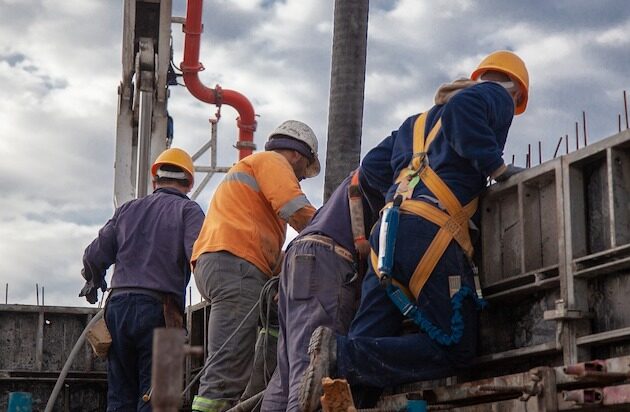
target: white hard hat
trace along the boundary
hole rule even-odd
[[[306,177],[314,177],[320,173],[321,167],[318,157],[318,141],[316,136],[312,129],[309,126],[302,122],[294,120],[287,120],[278,126],[268,137],[268,145],[275,138],[288,137],[304,143],[307,145],[310,150],[310,156],[306,156],[311,160],[306,170]],[[292,146],[286,148],[296,150]],[[274,144],[275,148],[280,148],[275,145]]]

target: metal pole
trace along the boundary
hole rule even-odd
[[[184,356],[185,334],[183,329],[175,328],[158,328],[154,330],[153,340],[152,361],[152,386],[150,392],[150,400],[152,408],[155,412],[177,412],[181,402],[181,395],[183,380],[183,366]]]
[[[152,93],[148,91],[140,91],[140,113],[138,131],[138,145],[137,154],[136,183],[135,188],[136,198],[140,198],[146,196],[148,191],[150,152],[151,128],[151,122],[153,107],[153,102]]]
[[[45,306],[45,290],[43,285],[41,289],[42,293],[42,306]]]
[[[566,154],[570,153],[569,152],[569,138],[567,133],[565,136],[565,144]]]
[[[558,142],[558,143],[554,152],[553,158],[555,159],[557,155],[561,144],[563,139],[563,137],[561,137]]]
[[[8,289],[9,285],[10,284],[6,283],[5,288],[5,304],[8,304]]]
[[[576,150],[580,149],[579,148],[579,126],[578,122],[575,122],[575,134]]]
[[[539,164],[542,164],[542,145],[541,141],[538,141],[539,158]]]
[[[626,94],[626,90],[623,91],[624,105],[625,121],[626,125],[626,129],[630,128],[629,127],[628,110]]]
[[[586,119],[586,115],[585,111],[582,111],[583,129],[584,146],[586,147],[588,145],[587,132]]]
[[[330,93],[327,138],[327,148],[324,189],[324,201],[326,201],[339,184],[359,165],[360,156],[364,99],[369,0],[335,0]]]
[[[531,167],[532,162],[531,159],[531,144],[528,144],[527,162],[526,165],[527,168]]]
[[[36,282],[36,298],[37,306],[39,306],[39,286]]]

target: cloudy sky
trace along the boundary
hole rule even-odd
[[[1,304],[8,284],[8,303],[35,304],[37,286],[44,287],[46,305],[88,305],[76,296],[82,285],[80,274],[82,251],[112,213],[117,88],[121,74],[122,0],[0,0],[0,191],[0,278]],[[514,153],[517,164],[524,165],[528,144],[537,149],[541,140],[544,160],[551,158],[559,138],[567,133],[574,139],[576,121],[582,122],[582,111],[586,111],[589,143],[618,133],[618,115],[623,113],[623,89],[630,91],[630,9],[627,0],[535,0],[531,1],[481,0],[372,0],[370,5],[367,73],[362,154],[399,126],[406,117],[430,107],[435,89],[442,83],[469,74],[483,56],[496,49],[509,49],[518,53],[528,64],[531,82],[528,111],[515,119],[504,155],[509,162]],[[320,139],[320,155],[324,165],[331,55],[333,0],[205,0],[204,5],[204,29],[200,59],[207,69],[199,76],[206,85],[238,90],[250,99],[259,118],[255,141],[260,148],[273,127],[287,118],[301,119],[311,125]],[[175,145],[194,153],[209,137],[208,119],[216,109],[196,100],[182,87],[171,88],[169,110],[175,121]],[[236,111],[224,106],[219,127],[219,164],[227,166],[235,161]],[[305,191],[315,205],[322,205],[323,176],[304,182]],[[174,62],[181,62],[183,45],[181,26],[173,25]],[[219,176],[198,199],[204,211]],[[185,0],[174,0],[174,16],[185,16]],[[200,301],[193,285],[193,302]]]

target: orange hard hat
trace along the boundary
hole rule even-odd
[[[526,108],[528,100],[529,82],[529,77],[527,69],[522,59],[513,52],[505,50],[501,50],[492,53],[485,57],[471,75],[471,79],[476,80],[484,73],[491,70],[500,72],[505,74],[517,82],[521,91],[521,96],[517,103],[515,110],[516,115],[523,113]]]

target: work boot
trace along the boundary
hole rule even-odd
[[[312,334],[309,344],[308,351],[310,358],[310,363],[304,374],[299,394],[299,401],[300,409],[304,412],[309,412],[316,411],[319,406],[322,393],[322,378],[330,376],[336,366],[336,338],[332,329],[322,326],[318,326]]]

